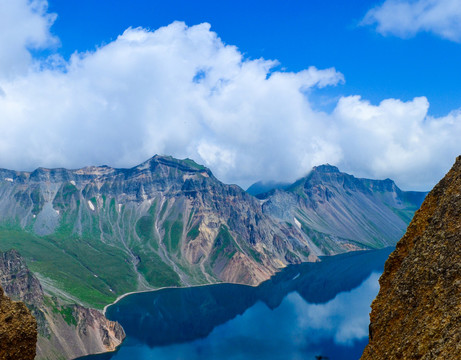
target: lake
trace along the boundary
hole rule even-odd
[[[108,308],[106,315],[109,319],[119,321],[125,329],[127,337],[117,352],[80,358],[87,360],[124,360],[147,359],[165,360],[258,359],[271,360],[306,359],[357,360],[367,343],[370,305],[379,290],[378,280],[385,261],[393,248],[387,248],[382,250],[357,252],[324,258],[318,263],[308,263],[290,266],[257,287],[231,284],[221,284],[188,288],[176,288],[129,295]]]

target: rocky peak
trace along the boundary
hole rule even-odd
[[[198,172],[202,172],[212,176],[210,169],[198,164],[193,160],[188,158],[184,159],[177,159],[170,156],[166,156],[156,155],[139,165],[132,169],[138,170],[142,170],[147,169],[153,171],[159,166],[168,168],[178,170],[182,172],[191,172],[193,173]]]
[[[461,181],[461,157],[458,157],[453,167],[427,196],[408,227],[407,232],[398,243],[395,250],[386,262],[384,272],[380,280],[380,292],[373,302],[370,317],[370,340],[362,356],[361,360],[400,359],[456,359],[461,353]]]
[[[15,250],[8,250],[10,251],[0,253],[0,281],[6,293],[15,300],[20,300],[32,305],[37,306],[42,305],[43,299],[43,291],[40,283],[35,276],[32,275],[20,254]]]
[[[328,164],[324,164],[322,165],[316,166],[312,168],[313,173],[314,172],[323,173],[340,173],[339,169],[335,166]]]

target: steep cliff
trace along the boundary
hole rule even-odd
[[[15,249],[4,253],[0,253],[0,283],[3,287],[7,295],[13,299],[23,301],[27,306],[35,318],[34,326],[38,328],[38,342],[36,333],[35,338],[37,345],[37,359],[70,359],[90,354],[112,351],[119,345],[125,336],[122,328],[118,323],[107,320],[100,311],[85,308],[75,304],[63,304],[56,298],[45,295],[38,279],[30,272],[20,254]],[[23,306],[22,314],[26,309],[23,303],[15,303]],[[10,359],[22,359],[22,356]],[[34,343],[34,356],[35,354],[35,341]],[[26,315],[24,321],[28,320]]]
[[[370,341],[363,354],[361,360],[398,359],[461,359],[461,157],[458,157],[453,167],[427,196],[421,207],[416,213],[405,234],[385,264],[385,269],[380,281],[380,292],[373,302],[370,317]]]
[[[0,360],[15,360],[17,359],[30,360],[34,359],[36,353],[37,331],[37,325],[35,320],[23,302],[14,302],[5,295],[0,285]]]

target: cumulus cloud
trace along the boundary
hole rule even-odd
[[[224,43],[207,23],[189,27],[179,21],[151,32],[142,28],[129,28],[114,41],[91,52],[76,53],[67,61],[55,55],[39,63],[30,56],[29,48],[48,46],[56,41],[49,31],[53,16],[46,13],[46,1],[15,0],[18,4],[17,21],[10,24],[12,34],[20,19],[35,24],[30,32],[19,29],[18,42],[13,45],[2,39],[0,45],[2,54],[10,46],[17,61],[0,62],[0,113],[0,167],[31,170],[38,166],[54,167],[61,166],[74,168],[92,164],[125,167],[133,166],[156,154],[166,154],[181,158],[189,157],[207,166],[223,181],[237,183],[244,187],[257,180],[291,181],[303,175],[313,166],[327,162],[338,165],[343,170],[370,177],[391,177],[404,187],[428,189],[445,173],[459,150],[456,140],[461,133],[461,114],[455,111],[443,118],[428,117],[428,101],[423,97],[407,102],[389,98],[378,105],[373,105],[357,96],[341,98],[334,112],[330,114],[317,111],[310,101],[310,93],[320,87],[337,85],[344,81],[343,75],[332,68],[320,70],[314,67],[295,73],[276,70],[277,62],[263,59],[247,60],[236,47]],[[14,6],[6,2],[5,11],[13,11]],[[14,68],[13,63],[21,64],[21,71]]]
[[[57,39],[50,34],[49,30],[55,19],[55,14],[47,14],[47,2],[44,0],[1,0],[0,5],[0,78],[7,76],[10,77],[17,74],[26,72],[31,64],[32,60],[29,50],[44,48],[56,43]]]
[[[378,32],[385,35],[387,34],[394,35],[405,38],[413,36],[420,31],[431,32],[446,39],[457,42],[461,42],[461,2],[457,0],[387,0],[382,4],[372,9],[368,12],[363,21],[364,24],[375,25]]]

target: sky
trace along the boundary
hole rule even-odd
[[[30,171],[39,166],[77,168],[88,165],[133,166],[158,153],[192,159],[209,167],[220,180],[246,187],[258,180],[292,181],[306,174],[312,166],[329,163],[360,177],[393,179],[404,190],[429,190],[448,171],[461,149],[461,3],[457,0],[359,0],[347,2],[340,0],[193,1],[115,0],[110,2],[99,0],[0,0],[0,167]]]

